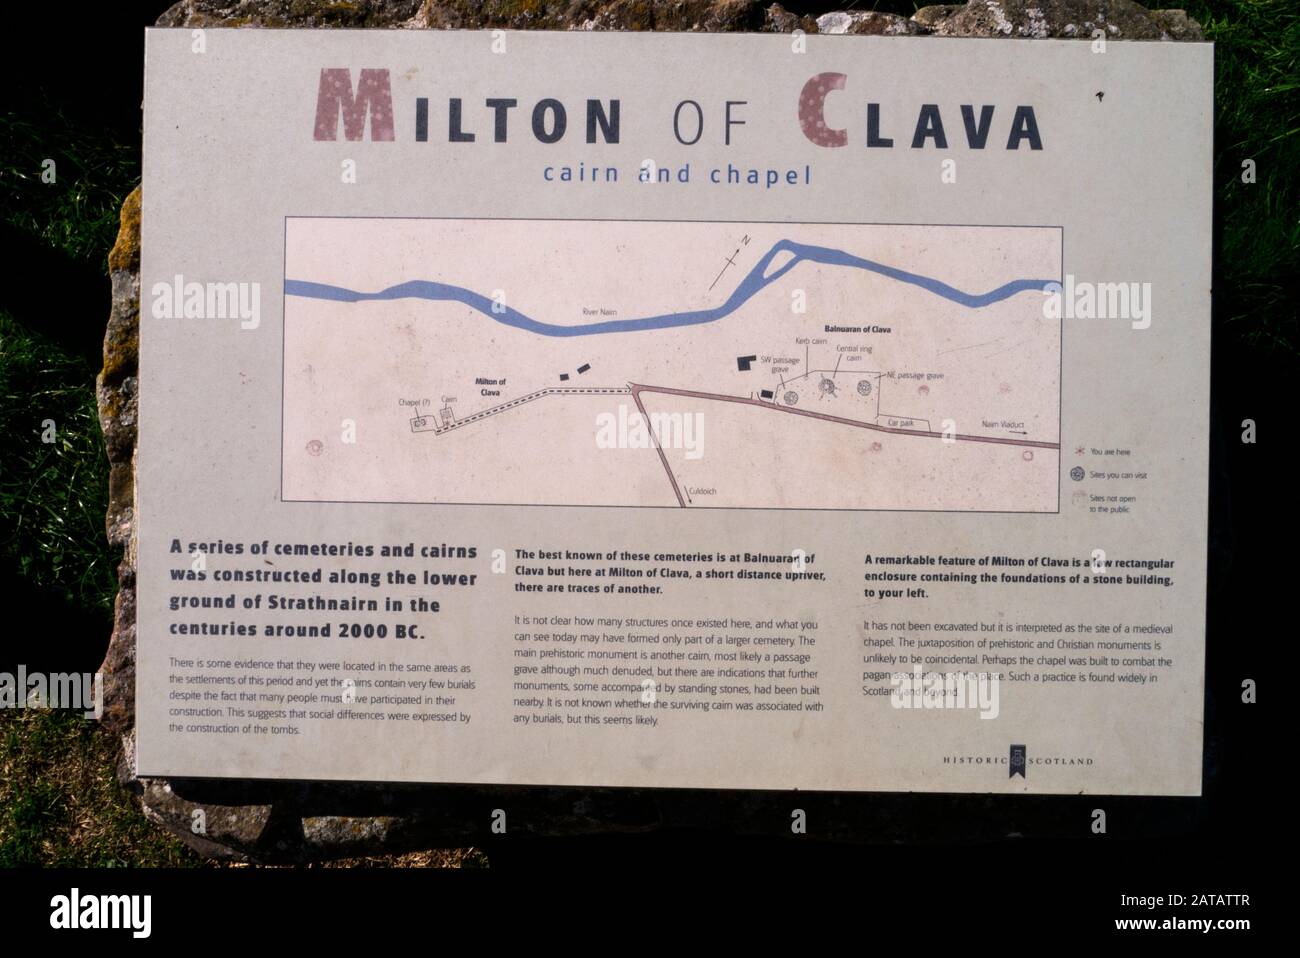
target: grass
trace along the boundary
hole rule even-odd
[[[6,144],[0,164],[0,220],[33,240],[75,259],[102,267],[115,238],[122,199],[140,179],[139,144],[127,144],[81,129],[52,104],[40,103],[29,105],[24,115],[12,112],[0,114],[0,141]],[[53,161],[54,183],[44,182],[47,161]]]
[[[1297,351],[1297,289],[1300,270],[1300,185],[1295,178],[1300,166],[1300,13],[1292,0],[1237,0],[1233,2],[1190,2],[1187,12],[1201,22],[1207,38],[1216,42],[1216,200],[1222,227],[1222,244],[1218,254],[1217,320],[1251,346],[1293,354]],[[1255,183],[1242,182],[1243,161],[1255,161]]]
[[[108,465],[97,415],[94,386],[95,370],[83,359],[73,355],[0,310],[0,448],[6,449],[4,467],[0,474],[0,566],[11,569],[21,582],[58,603],[86,611],[107,624],[116,588],[116,552],[105,540]]]
[[[169,834],[147,822],[132,797],[117,781],[115,771],[121,752],[117,738],[94,723],[71,713],[31,710],[0,710],[0,868],[29,867],[192,867],[219,864],[206,861]],[[486,856],[475,848],[461,848],[346,859],[306,867],[330,868],[345,867],[486,867]],[[247,867],[232,863],[221,863],[219,867]]]
[[[0,294],[0,557],[0,568],[12,580],[10,592],[28,597],[28,605],[58,612],[51,620],[76,624],[62,631],[48,627],[40,644],[87,642],[98,655],[107,639],[117,557],[104,541],[107,466],[94,403],[94,349],[74,349],[39,325],[39,315]],[[1300,299],[1300,187],[1292,173],[1300,167],[1300,21],[1292,0],[1192,0],[1185,7],[1217,45],[1215,196],[1221,232],[1215,293],[1215,332],[1258,352],[1294,356],[1297,348],[1297,303]],[[93,865],[189,865],[201,861],[178,842],[147,823],[114,776],[121,749],[115,737],[77,717],[47,712],[0,712],[0,866]],[[139,180],[138,144],[71,122],[50,103],[36,99],[17,112],[0,113],[0,227],[76,275],[101,276],[115,235],[120,201]],[[466,849],[349,860],[346,865],[482,865],[482,853]],[[787,7],[802,12],[871,7],[909,15],[921,3],[790,2]],[[94,347],[109,302],[92,288],[88,296],[100,313],[71,318],[87,325],[80,335]],[[24,654],[11,629],[0,652],[0,662]],[[55,160],[56,183],[41,182],[44,160]],[[1256,182],[1242,183],[1242,162],[1255,161]],[[43,442],[44,420],[54,422],[54,442]]]
[[[121,747],[114,736],[74,713],[8,709],[0,715],[0,867],[48,866],[66,867],[180,866],[196,864],[201,860],[177,840],[148,823],[114,774]]]

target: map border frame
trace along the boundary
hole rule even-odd
[[[285,364],[287,335],[284,283],[287,279],[288,221],[318,219],[345,220],[411,220],[555,222],[624,222],[782,225],[796,222],[788,219],[765,220],[750,218],[726,220],[718,219],[683,220],[679,218],[638,217],[591,217],[379,215],[286,214],[282,218],[281,305],[281,390],[279,442],[279,480],[278,501],[282,503],[334,505],[393,505],[397,506],[507,508],[515,507],[581,509],[682,509],[679,505],[471,502],[414,502],[398,500],[354,499],[286,499],[284,493],[284,435],[286,400]],[[1057,501],[1055,510],[922,509],[691,505],[691,509],[725,512],[794,512],[889,513],[1052,516],[1061,514],[1061,503],[1064,406],[1064,352],[1065,324],[1062,318],[1058,342],[1058,435]],[[801,225],[1023,229],[1054,229],[1059,231],[1060,283],[1065,279],[1065,228],[1063,224],[933,223],[824,220],[798,220]]]

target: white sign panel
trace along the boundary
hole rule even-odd
[[[617,786],[1197,795],[1201,784],[1208,435],[1212,49],[1209,45],[840,37],[425,32],[309,31],[151,31],[147,41],[138,480],[138,770],[142,775]]]

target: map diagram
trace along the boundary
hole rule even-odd
[[[1044,287],[1062,280],[1062,231],[1056,227],[547,220],[292,217],[286,220],[282,496],[287,501],[318,501],[714,508],[1055,512],[1059,504],[1061,321],[1044,317]]]

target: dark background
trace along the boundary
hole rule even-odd
[[[1171,885],[1223,892],[1253,890],[1260,905],[1261,866],[1279,847],[1273,799],[1293,756],[1265,742],[1267,705],[1243,706],[1240,683],[1248,677],[1261,683],[1264,703],[1280,697],[1294,624],[1287,616],[1295,549],[1290,500],[1280,479],[1292,475],[1285,424],[1294,413],[1295,351],[1252,338],[1248,327],[1224,319],[1245,289],[1223,288],[1223,209],[1216,210],[1205,763],[1205,793],[1200,799],[805,794],[797,797],[814,826],[830,817],[856,833],[857,842],[826,844],[807,838],[744,837],[735,831],[788,832],[790,793],[718,796],[737,818],[714,829],[585,839],[484,839],[492,869],[583,862],[602,868],[687,868],[740,863],[791,868],[782,873],[798,885],[798,866],[830,863],[860,884],[864,909],[876,898],[908,914],[918,901],[944,913],[962,900],[990,907],[1005,899],[1008,923],[1018,925],[1048,917],[1054,922],[1079,907],[1121,917],[1119,893],[1151,893]],[[56,108],[80,126],[139,144],[144,30],[168,3],[90,5],[79,14],[26,7],[6,12],[3,35],[4,109]],[[106,270],[60,257],[6,226],[0,238],[4,251],[8,308],[20,320],[86,357],[98,357],[110,298]],[[21,629],[5,630],[3,659],[71,671],[96,669],[108,642],[107,622],[38,595],[19,593],[6,599],[6,608],[55,625],[59,644],[25,642]],[[1090,834],[1090,811],[1100,806],[1108,812],[1108,835]],[[847,5],[791,2],[789,9],[815,14]],[[1243,418],[1258,422],[1259,444],[1240,442]],[[1239,162],[1216,176],[1216,189],[1239,172]],[[619,789],[585,793],[620,803]],[[1206,506],[1191,500],[1182,505],[1190,518]],[[1096,403],[1107,404],[1106,382],[1097,382]],[[1294,325],[1294,300],[1278,322]],[[1179,402],[1179,396],[1152,396],[1152,404]],[[1140,418],[1143,409],[1107,411]],[[992,946],[1004,938],[1000,931],[984,939]],[[1296,291],[1294,264],[1286,288]]]

